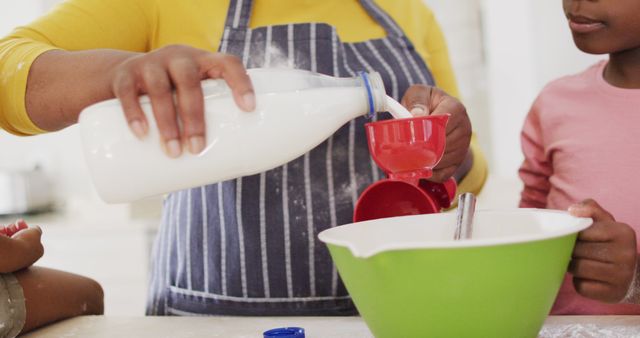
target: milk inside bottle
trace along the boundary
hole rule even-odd
[[[144,95],[139,99],[149,124],[149,133],[143,141],[136,138],[129,128],[119,100],[113,99],[90,106],[81,113],[79,121],[85,157],[95,186],[102,199],[109,203],[129,202],[147,197],[259,173],[284,164],[306,153],[324,141],[348,121],[361,115],[390,110],[397,117],[412,116],[394,101],[386,96],[382,80],[377,73],[364,73],[352,78],[337,78],[299,70],[283,69],[249,69],[248,74],[253,84],[256,96],[256,109],[252,112],[244,112],[236,106],[229,89],[223,80],[207,80],[202,82],[205,103],[206,147],[201,153],[194,155],[186,153],[176,159],[169,158],[163,151],[149,98]]]

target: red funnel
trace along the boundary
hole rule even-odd
[[[442,184],[425,181],[432,176],[432,170],[438,163],[444,154],[446,137],[446,127],[449,115],[437,115],[403,119],[397,119],[368,123],[366,127],[370,152],[374,160],[385,172],[389,178],[377,182],[367,188],[360,197],[354,211],[354,222],[380,218],[438,212],[443,208],[449,207],[454,197],[456,186],[453,178]]]

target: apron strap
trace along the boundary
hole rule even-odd
[[[249,27],[249,23],[251,15],[253,0],[230,0],[230,1],[225,22],[225,28],[230,27],[234,29],[246,29]]]
[[[383,10],[376,4],[374,0],[360,0],[361,4],[372,18],[379,24],[383,27],[386,32],[388,36],[399,37],[404,36],[404,32],[396,22]]]

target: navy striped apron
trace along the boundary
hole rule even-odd
[[[147,314],[155,315],[349,315],[356,311],[324,245],[317,240],[317,234],[324,229],[351,222],[355,202],[362,191],[382,175],[369,156],[364,126],[366,119],[362,116],[343,126],[330,138],[303,156],[273,170],[212,185],[173,193],[165,200],[161,226],[154,245]],[[262,67],[293,67],[340,77],[356,76],[358,71],[377,71],[382,75],[388,94],[397,99],[414,83],[434,84],[433,78],[426,65],[398,25],[371,0],[360,0],[361,4],[386,32],[386,38],[354,43],[341,43],[334,27],[321,23],[289,24],[248,29],[253,0],[231,0],[219,51],[239,56],[247,68]]]

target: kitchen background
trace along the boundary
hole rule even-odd
[[[464,101],[472,118],[475,130],[490,163],[490,178],[480,198],[480,207],[515,207],[517,203],[520,186],[517,176],[517,169],[522,159],[519,146],[519,131],[528,109],[539,90],[549,81],[562,75],[577,72],[604,56],[586,56],[574,47],[561,8],[561,1],[515,0],[424,0],[434,11],[441,24],[448,42],[452,61]],[[27,218],[32,222],[43,224],[46,254],[38,264],[87,275],[101,281],[106,293],[106,313],[112,315],[141,315],[144,311],[149,253],[160,212],[161,200],[157,198],[126,205],[106,205],[98,197],[93,188],[84,163],[78,131],[74,126],[57,133],[26,138],[18,138],[0,131],[0,172],[40,167],[49,178],[56,206],[54,212]],[[9,33],[13,27],[27,23],[47,11],[61,0],[22,0],[0,2],[0,36]],[[0,223],[12,220],[0,218]]]

